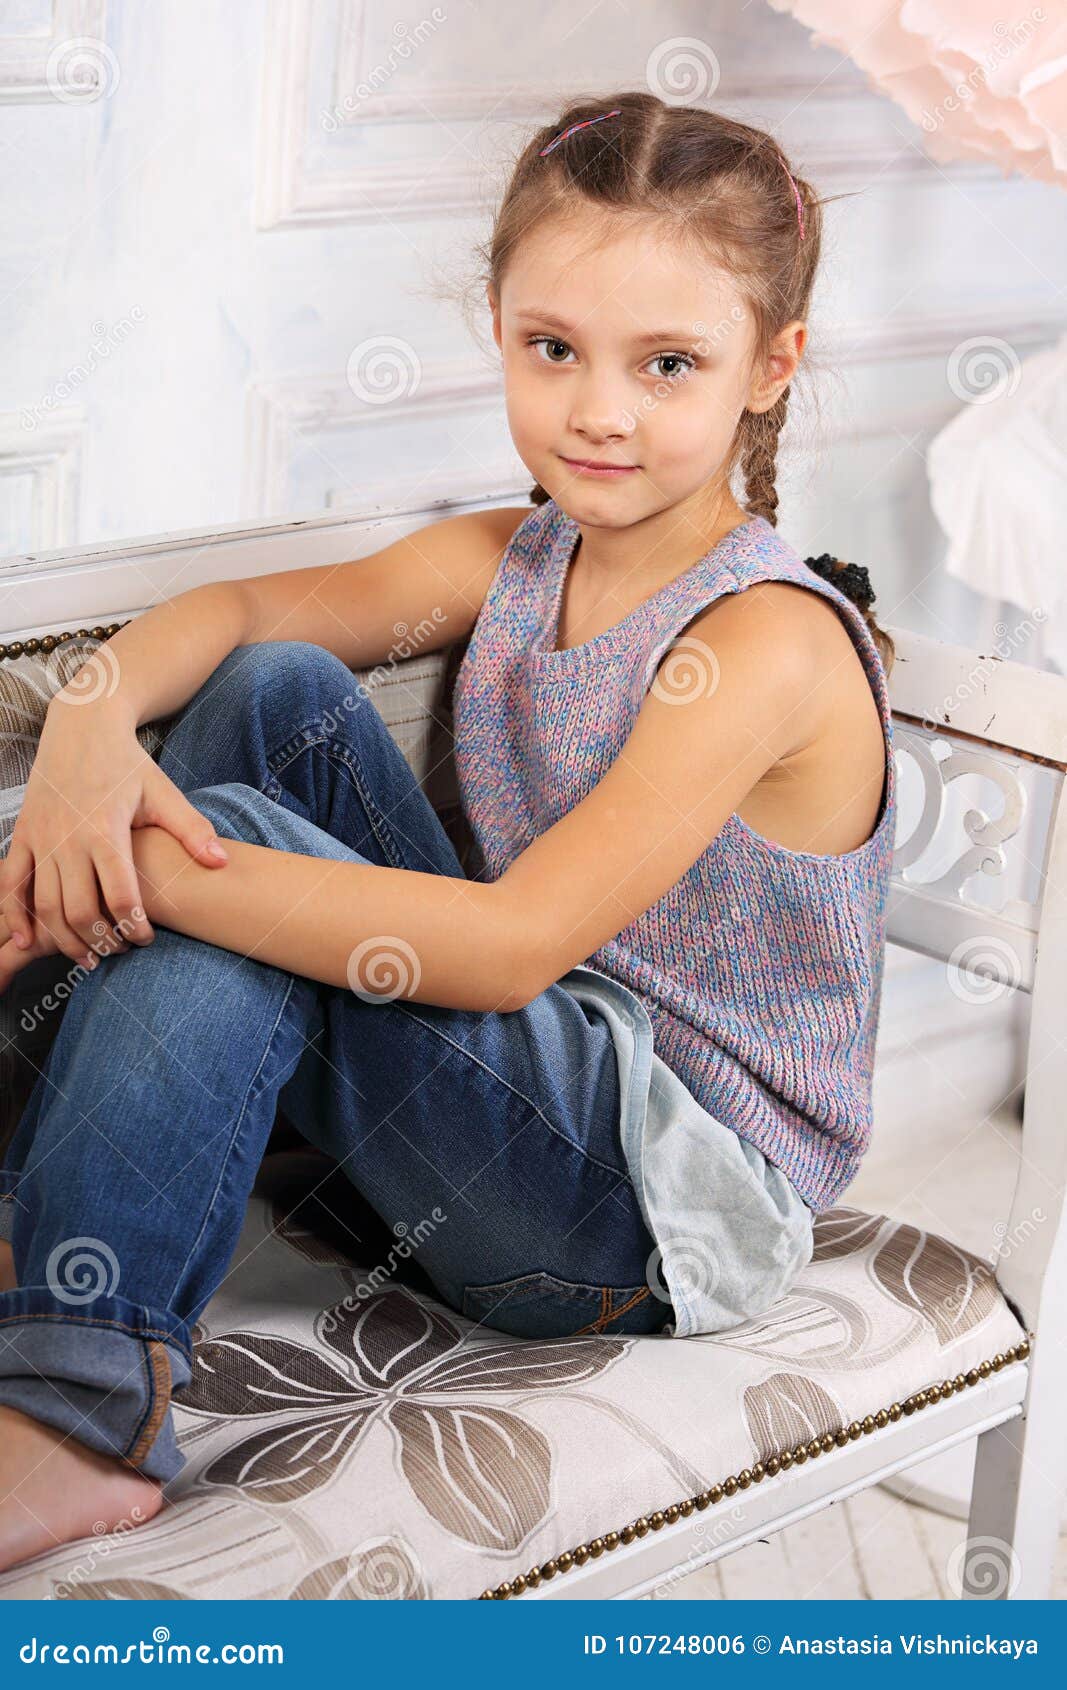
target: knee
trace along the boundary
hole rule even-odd
[[[234,781],[201,786],[187,792],[185,796],[197,811],[209,819],[223,838],[237,839],[256,844],[275,845],[278,835],[279,811],[277,804],[263,792],[248,784]]]
[[[237,646],[222,662],[206,684],[212,711],[235,711],[243,719],[249,711],[272,724],[275,739],[284,724],[294,733],[308,731],[328,738],[344,724],[348,734],[376,713],[363,707],[371,702],[368,690],[341,658],[314,643],[302,641],[276,641]]]
[[[341,702],[347,692],[354,697],[360,685],[352,671],[338,656],[311,642],[292,640],[260,642],[238,646],[220,663],[211,679],[216,694],[219,687],[232,698],[244,700],[265,695],[280,702],[312,700],[316,703]]]

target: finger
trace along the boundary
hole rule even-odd
[[[27,947],[33,943],[33,904],[34,858],[28,845],[13,836],[4,864],[5,873],[3,879],[4,893],[0,900],[0,911],[13,939]]]
[[[179,840],[190,854],[205,866],[219,867],[229,861],[224,842],[219,839],[210,820],[194,808],[176,786],[159,770],[163,785],[152,793],[153,810],[157,823]]]
[[[36,919],[51,939],[56,949],[73,960],[80,960],[86,950],[86,943],[69,925],[65,917],[59,868],[54,858],[50,857],[35,866],[35,895],[34,899]]]
[[[101,909],[101,897],[92,860],[84,855],[59,859],[60,879],[64,918],[68,926],[82,940],[81,953],[92,951],[99,955],[107,955],[126,946],[120,943],[112,931],[113,924],[110,912]]]
[[[156,936],[144,910],[137,869],[130,856],[110,842],[95,854],[95,866],[103,898],[119,932],[127,941],[140,945],[150,944]]]

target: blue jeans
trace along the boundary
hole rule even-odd
[[[643,1221],[621,1145],[618,1059],[607,1022],[556,982],[521,1011],[481,1013],[382,995],[374,998],[312,980],[159,926],[152,944],[110,957],[78,978],[0,1174],[0,1235],[11,1239],[19,1289],[0,1295],[0,1399],[163,1482],[182,1470],[169,1405],[191,1378],[193,1324],[228,1272],[277,1107],[301,1135],[329,1157],[389,1228],[419,1234],[418,1261],[443,1302],[475,1321],[521,1336],[657,1332],[674,1313],[647,1275],[655,1244]],[[323,858],[465,877],[449,837],[366,690],[341,660],[309,642],[242,645],[217,668],[170,726],[159,764],[223,836]]]

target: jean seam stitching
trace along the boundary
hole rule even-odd
[[[150,1340],[145,1347],[145,1363],[150,1382],[150,1401],[137,1438],[130,1446],[125,1457],[133,1465],[139,1468],[155,1444],[171,1403],[171,1382],[173,1377],[169,1358],[164,1347]]]
[[[647,1285],[636,1291],[631,1298],[617,1309],[611,1310],[610,1306],[612,1298],[610,1293],[605,1287],[605,1306],[597,1319],[579,1330],[574,1336],[587,1332],[603,1334],[604,1330],[651,1294]]]
[[[362,769],[346,741],[341,741],[325,748],[325,754],[336,758],[348,772],[358,796],[364,808],[373,833],[392,867],[407,868],[386,819],[374,800],[365,782]]]
[[[274,778],[302,754],[317,746],[323,748],[325,755],[334,757],[348,772],[357,795],[364,808],[371,831],[392,867],[406,867],[385,819],[372,797],[347,741],[335,741],[331,744],[323,733],[307,737],[285,756],[292,740],[311,734],[311,724],[307,724],[266,755],[267,766]]]
[[[134,1432],[122,1453],[125,1460],[129,1460],[132,1452],[137,1446],[142,1430],[151,1414],[155,1398],[155,1383],[154,1374],[148,1364],[148,1344],[140,1344],[140,1358],[146,1384],[146,1404],[141,1416],[135,1426]]]
[[[628,1180],[627,1170],[614,1168],[592,1155],[563,1132],[544,1114],[539,1105],[464,1046],[451,1038],[440,1028],[413,1013],[410,1008],[394,999],[393,1004],[401,1013],[407,1015],[454,1049],[462,1054],[511,1093],[529,1106],[548,1129],[570,1149],[581,1155],[586,1162],[617,1179]]]

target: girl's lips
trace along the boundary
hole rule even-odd
[[[563,457],[563,461],[576,472],[603,477],[613,477],[622,476],[633,472],[639,466],[633,465],[598,465]]]

